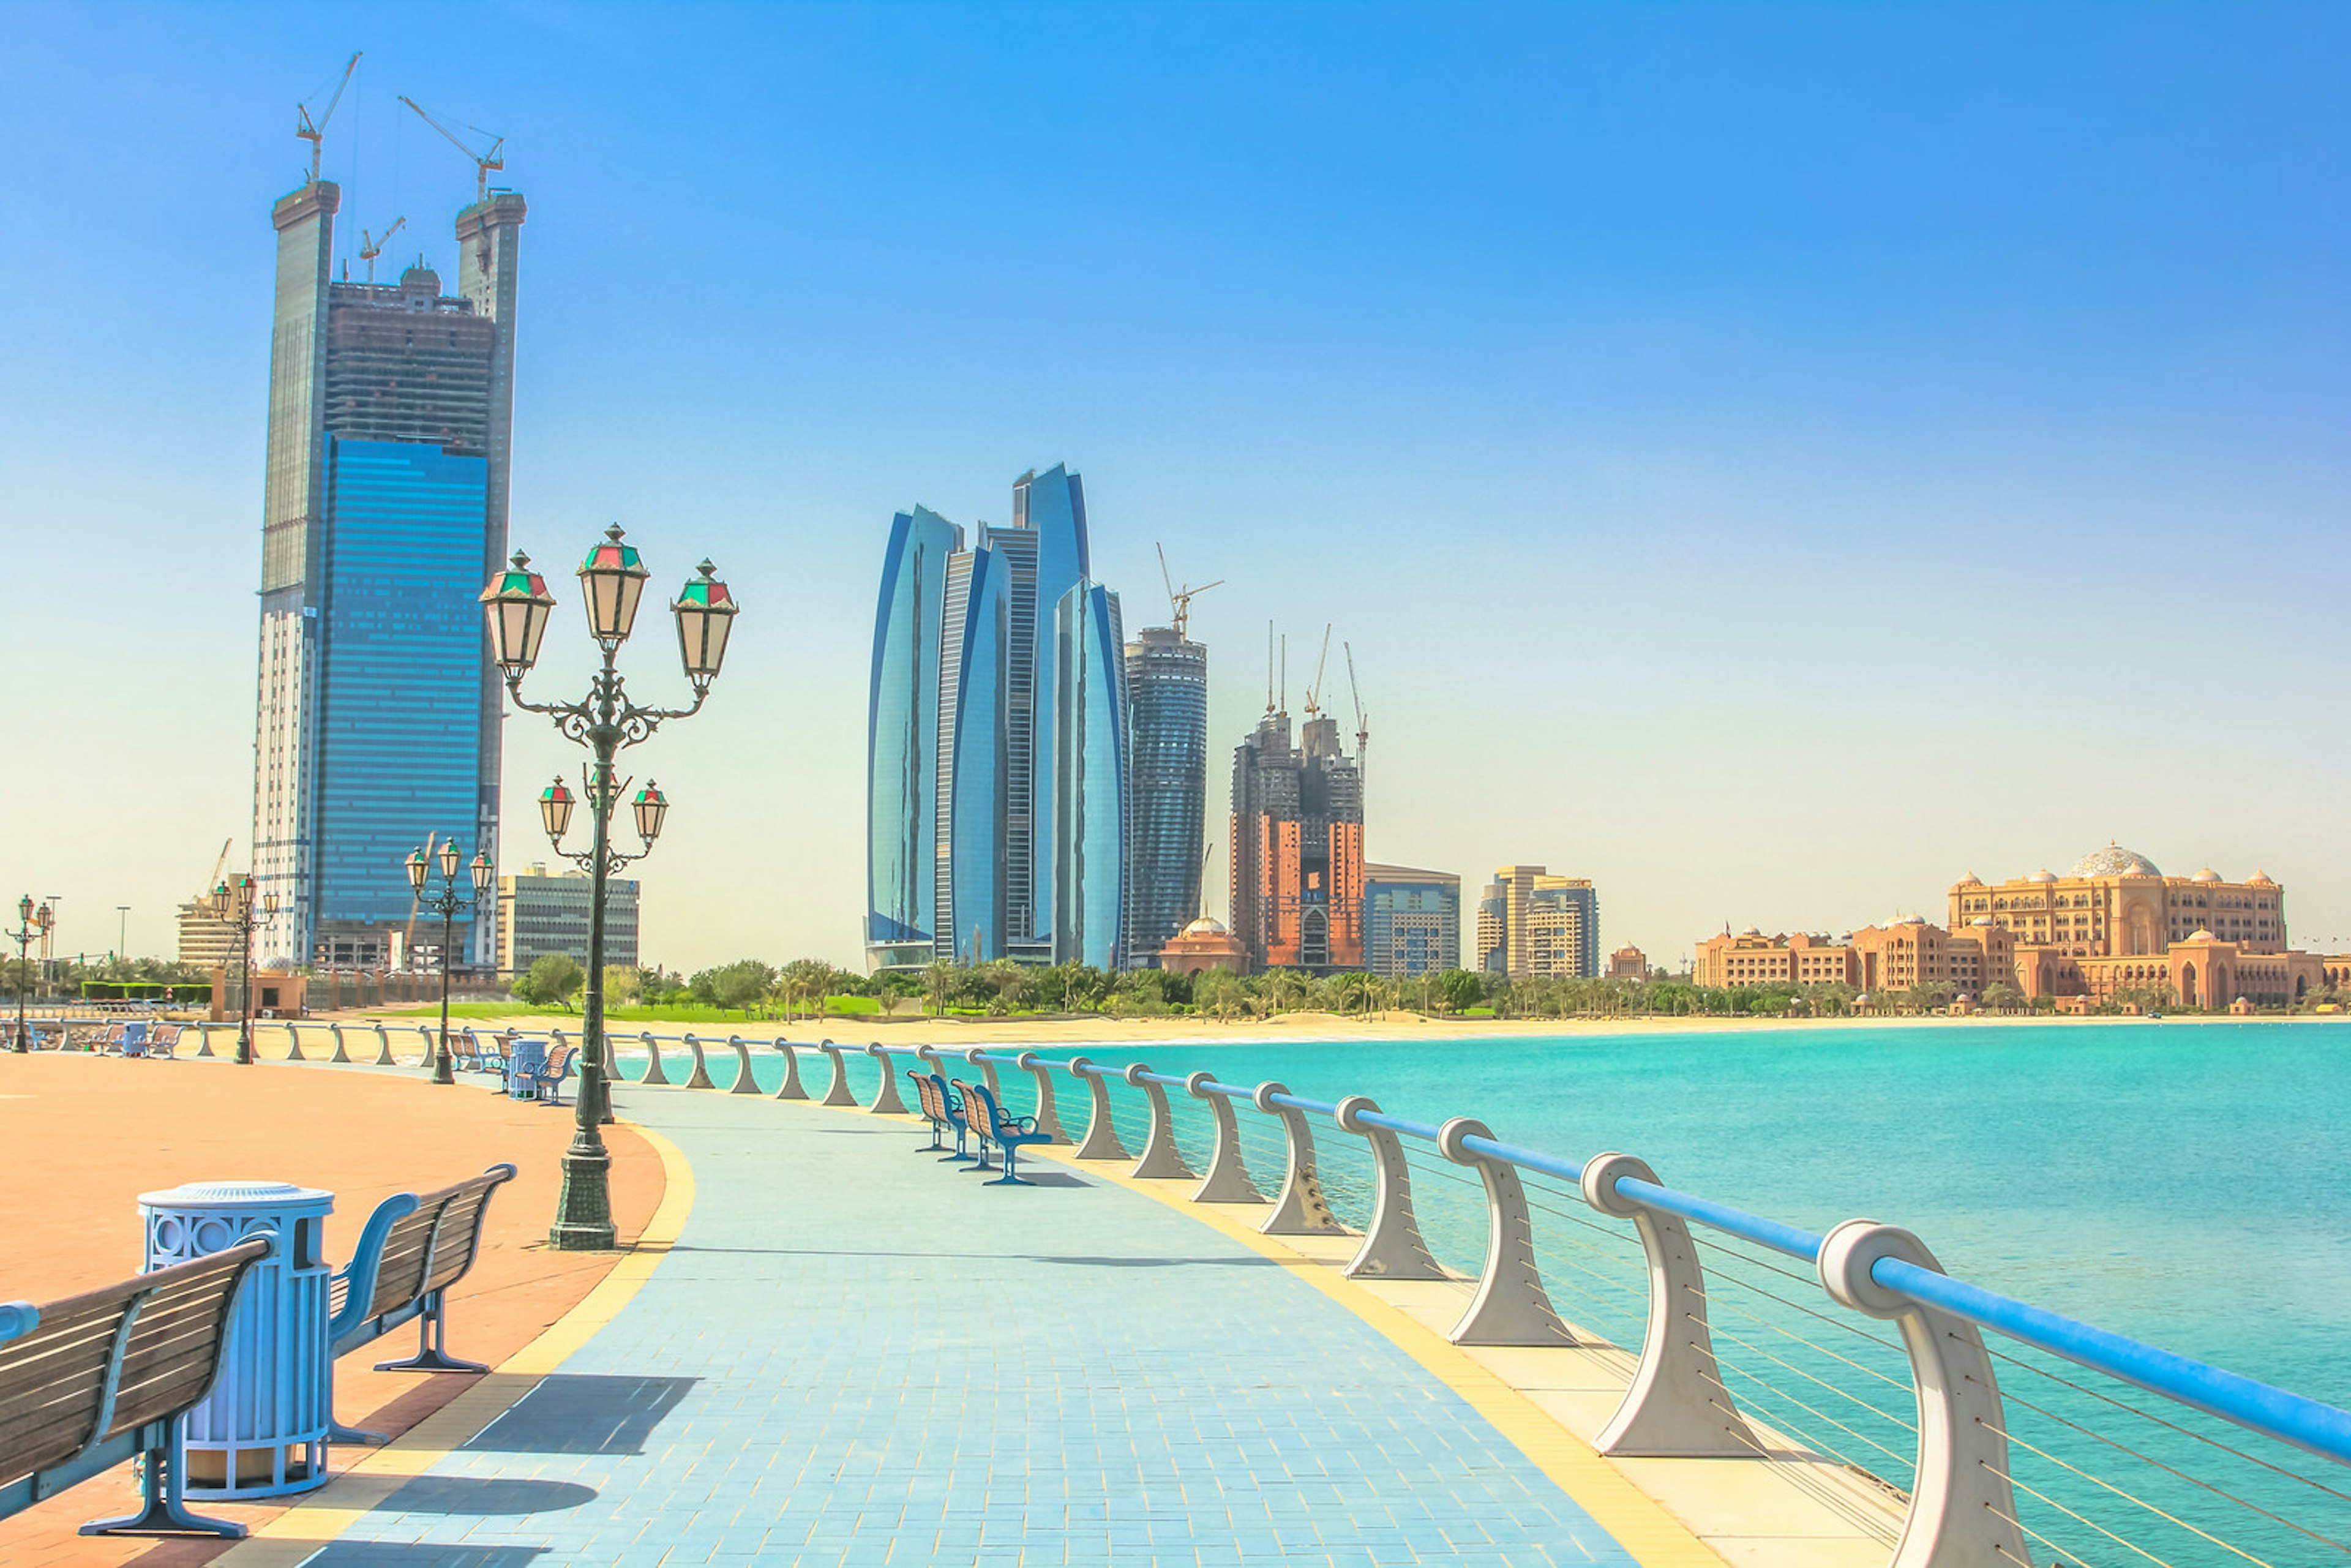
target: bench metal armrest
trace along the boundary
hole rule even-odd
[[[351,1258],[340,1273],[347,1285],[343,1306],[328,1323],[330,1347],[348,1333],[369,1320],[383,1252],[390,1229],[397,1221],[416,1211],[421,1201],[415,1193],[400,1193],[386,1198],[377,1207],[367,1222]]]

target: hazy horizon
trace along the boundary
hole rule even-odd
[[[173,909],[250,831],[256,614],[276,201],[302,178],[294,103],[321,100],[353,48],[368,52],[325,140],[342,256],[404,214],[377,275],[422,255],[454,277],[453,216],[474,195],[473,168],[393,98],[507,137],[504,183],[524,193],[511,530],[564,601],[531,696],[576,696],[588,665],[571,567],[608,520],[625,525],[665,599],[707,554],[745,606],[709,707],[623,759],[674,800],[664,843],[643,866],[647,959],[686,970],[749,955],[861,964],[867,655],[889,517],[921,502],[965,526],[1008,521],[1014,477],[1063,461],[1085,478],[1097,577],[1121,593],[1129,629],[1166,622],[1155,542],[1182,582],[1224,578],[1191,612],[1211,659],[1210,907],[1221,915],[1228,758],[1265,706],[1265,622],[1287,632],[1293,714],[1332,622],[1325,704],[1354,727],[1340,643],[1352,643],[1371,727],[1366,858],[1458,873],[1467,905],[1497,864],[1538,862],[1597,883],[1604,950],[1630,940],[1669,965],[1721,926],[1844,931],[1907,912],[1939,920],[1950,883],[2066,867],[2114,839],[2175,873],[2275,876],[2296,946],[2351,948],[2351,850],[2333,830],[2350,763],[2340,577],[2346,517],[2350,16],[2334,7],[14,7],[0,43],[0,122],[16,151],[0,280],[16,306],[0,445],[14,569],[0,626],[17,779],[5,793],[0,895],[61,894],[65,951],[109,949],[126,904],[132,953],[172,954]],[[581,754],[535,716],[507,725],[504,870],[549,858],[531,800]],[[667,619],[653,607],[624,661],[641,695],[683,694]]]

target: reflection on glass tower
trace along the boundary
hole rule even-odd
[[[1127,714],[1121,611],[1117,595],[1098,585],[1081,582],[1061,597],[1056,612],[1056,753],[1054,864],[1056,876],[1054,951],[1058,961],[1079,961],[1105,970],[1123,967],[1126,953],[1124,880],[1128,784]]]
[[[1125,648],[1130,718],[1130,779],[1127,928],[1131,964],[1155,966],[1162,947],[1204,911],[1201,906],[1207,758],[1207,649],[1174,628],[1144,627]]]
[[[1105,680],[1101,629],[1117,636],[1117,600],[1085,580],[1089,556],[1081,480],[1060,466],[1016,481],[1011,525],[977,528],[977,542],[967,549],[962,529],[922,507],[896,518],[885,558],[874,644],[869,727],[868,965],[876,968],[1003,959],[1043,964],[1076,952],[1123,954],[1119,917],[1101,913],[1123,905],[1125,696],[1113,640]],[[1084,851],[1093,870],[1072,883],[1062,875],[1061,801],[1075,790],[1082,830],[1069,843]],[[1065,662],[1060,641],[1062,606],[1074,596],[1080,635]],[[1072,925],[1056,918],[1064,887],[1088,902]],[[1082,683],[1075,706],[1063,699],[1065,684]]]

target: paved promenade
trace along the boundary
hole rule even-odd
[[[618,1109],[672,1140],[693,1165],[696,1200],[677,1243],[624,1309],[513,1410],[348,1523],[311,1562],[324,1568],[507,1568],[507,1564],[799,1562],[844,1563],[1634,1563],[1631,1557],[1469,1406],[1364,1321],[1264,1257],[1143,1195],[1040,1160],[1036,1188],[993,1187],[921,1152],[909,1124],[747,1097],[622,1089]]]

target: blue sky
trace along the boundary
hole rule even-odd
[[[616,517],[666,577],[713,555],[747,607],[712,710],[636,756],[677,801],[646,887],[650,953],[674,965],[859,950],[864,676],[880,549],[890,513],[921,500],[961,522],[1006,520],[1015,475],[1065,460],[1087,477],[1098,566],[1135,624],[1161,618],[1155,540],[1190,579],[1228,578],[1194,612],[1215,664],[1212,747],[1224,758],[1263,705],[1266,618],[1290,632],[1293,701],[1325,621],[1353,644],[1372,718],[1372,855],[1483,877],[1498,862],[1543,862],[1600,882],[1604,935],[1675,959],[1721,923],[1839,931],[1906,910],[1933,915],[1959,874],[2013,875],[2116,838],[2171,870],[2278,876],[2299,941],[2351,946],[2344,596],[2351,278],[2351,14],[2318,5],[580,6],[9,6],[0,27],[7,373],[0,378],[0,516],[16,555],[0,619],[16,737],[31,755],[0,803],[0,892],[65,893],[68,946],[108,947],[125,903],[134,951],[169,948],[168,910],[248,828],[254,623],[272,240],[266,211],[305,166],[292,109],[368,51],[326,142],[349,236],[408,217],[385,259],[448,261],[473,170],[393,98],[507,136],[506,182],[527,193],[513,532],[542,559],[568,559]],[[566,750],[522,717],[508,723],[509,864],[530,855],[526,800]],[[670,655],[648,638],[641,685],[669,691]]]

